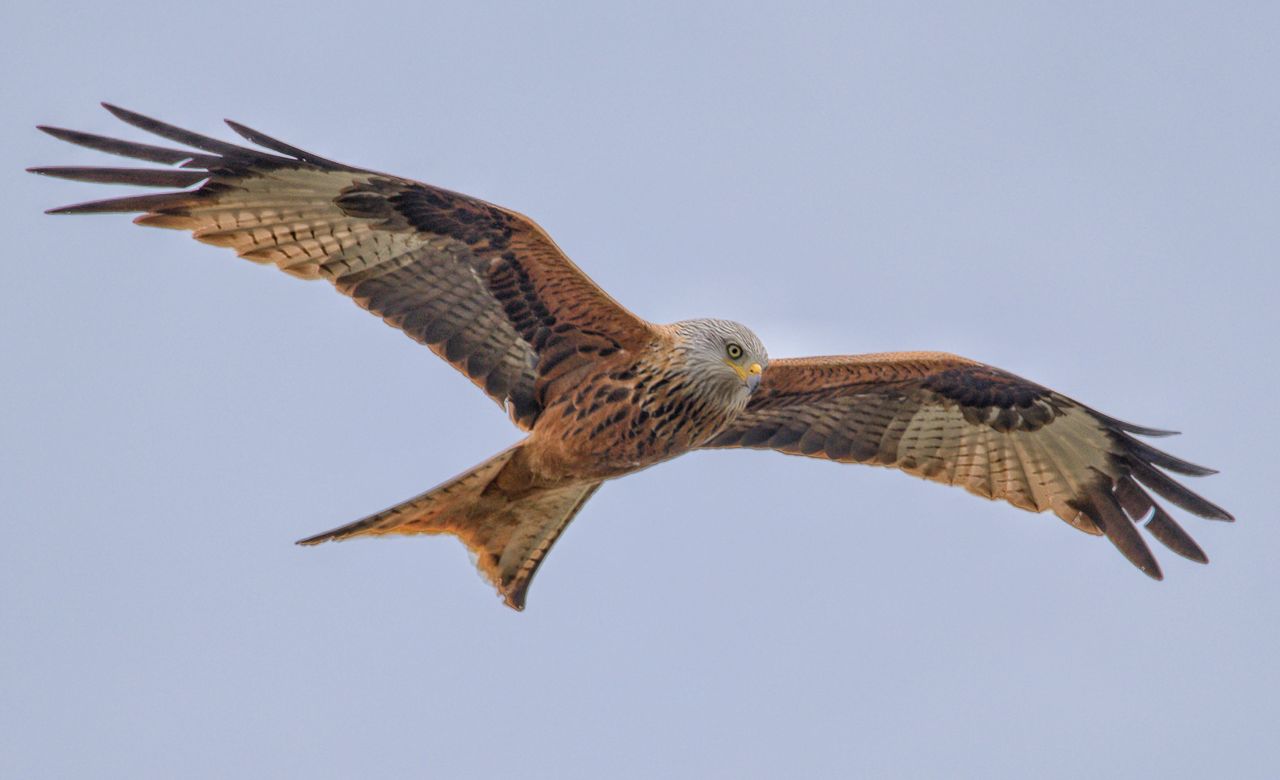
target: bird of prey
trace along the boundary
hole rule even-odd
[[[892,467],[1034,512],[1050,511],[1082,532],[1106,536],[1130,562],[1154,579],[1163,576],[1137,525],[1177,554],[1204,564],[1207,556],[1154,497],[1206,518],[1231,521],[1227,512],[1184,487],[1165,472],[1197,477],[1212,473],[1134,438],[1170,433],[1121,422],[1050,389],[982,363],[945,353],[913,352],[770,360],[760,339],[742,324],[712,318],[657,324],[640,319],[592,282],[533,221],[515,212],[428,184],[336,163],[229,120],[229,128],[261,149],[237,146],[105,104],[123,122],[188,148],[155,146],[53,127],[39,129],[70,143],[167,167],[41,167],[32,172],[80,181],[160,187],[169,191],[97,201],[50,210],[59,214],[137,212],[137,224],[191,231],[193,237],[304,279],[325,279],[354,301],[446,360],[501,406],[528,437],[459,476],[382,512],[298,542],[305,544],[383,534],[452,534],[461,540],[509,607],[521,610],[532,578],[557,537],[602,483],[700,448],[750,447],[843,462]]]

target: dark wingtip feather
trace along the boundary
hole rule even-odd
[[[117,118],[130,124],[134,124],[139,122],[146,123],[155,121],[145,116],[105,101],[101,101],[100,105]]]
[[[1217,470],[1191,463],[1176,457],[1140,441],[1125,433],[1114,434],[1120,441],[1122,445],[1130,454],[1151,464],[1187,476],[1206,476],[1216,474]]]
[[[81,132],[55,126],[43,125],[36,125],[36,129],[61,140],[71,140],[72,136],[79,135]]]
[[[1155,505],[1151,498],[1141,489],[1130,475],[1117,480],[1114,487],[1114,494],[1121,507],[1134,523],[1139,523]]]
[[[269,158],[268,155],[174,126],[132,111],[105,102],[101,105],[120,120],[135,127],[173,141],[216,154],[237,158]]]
[[[1094,416],[1108,425],[1128,433],[1151,437],[1163,437],[1179,435],[1179,431],[1156,429],[1135,425],[1101,413],[1094,410],[1090,410]]]
[[[201,171],[161,169],[57,166],[28,168],[27,172],[58,178],[95,183],[164,187],[186,187],[208,178],[209,173]]]
[[[1209,519],[1233,522],[1235,518],[1224,509],[1198,495],[1143,460],[1128,459],[1128,464],[1134,477],[1148,488],[1172,503],[1194,514]]]
[[[1090,492],[1088,502],[1080,507],[1094,522],[1119,551],[1137,568],[1152,578],[1158,581],[1164,578],[1158,563],[1136,528],[1126,515],[1119,502],[1106,486],[1101,485]]]
[[[136,212],[147,212],[159,209],[178,207],[197,193],[179,192],[177,193],[164,193],[107,199],[68,205],[48,210],[44,213],[51,214],[131,213]]]
[[[59,140],[110,154],[170,165],[184,163],[183,167],[207,167],[218,162],[219,158],[193,151],[174,149],[110,138],[80,131],[41,125],[36,128]]]
[[[1147,530],[1166,547],[1181,556],[1198,563],[1206,564],[1210,561],[1203,550],[1185,530],[1159,505],[1155,505],[1155,512],[1151,519],[1146,525]]]
[[[345,167],[341,164],[278,140],[261,132],[230,119],[224,119],[225,123],[240,136],[253,143],[276,152],[290,156],[299,160],[322,166]]]

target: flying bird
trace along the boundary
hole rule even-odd
[[[523,609],[530,582],[554,542],[601,484],[696,449],[749,447],[842,462],[888,466],[1034,512],[1050,511],[1082,532],[1106,536],[1131,563],[1156,580],[1162,574],[1137,525],[1180,556],[1205,564],[1206,555],[1155,497],[1205,518],[1230,521],[1230,514],[1176,482],[1166,472],[1195,477],[1214,473],[1135,439],[1170,434],[1112,418],[1052,390],[983,363],[944,353],[910,352],[770,360],[762,341],[743,324],[712,318],[656,325],[635,315],[590,280],[535,222],[515,212],[443,188],[334,162],[228,120],[231,129],[260,149],[235,145],[104,104],[121,121],[187,148],[150,145],[46,126],[40,130],[73,144],[167,167],[40,167],[31,172],[73,180],[165,188],[164,192],[115,198],[52,209],[55,214],[138,213],[136,224],[190,231],[194,238],[304,279],[324,279],[366,309],[439,355],[505,409],[526,438],[440,486],[371,516],[300,541],[302,545],[385,534],[451,534],[472,552],[478,568],[513,609]]]

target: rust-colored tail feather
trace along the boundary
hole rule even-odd
[[[438,487],[371,516],[299,541],[300,546],[370,535],[399,534],[452,534],[461,540],[474,555],[477,568],[493,584],[509,607],[523,611],[528,588],[542,560],[575,514],[600,485],[596,482],[532,488],[513,496],[504,492],[497,478],[505,470],[519,469],[522,464],[515,457],[521,448],[519,444]]]

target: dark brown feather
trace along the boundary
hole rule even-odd
[[[1147,487],[1174,504],[1203,518],[1230,522],[1234,520],[1231,514],[1178,483],[1149,464],[1141,460],[1129,458],[1127,462],[1137,480]]]
[[[1133,523],[1126,517],[1119,504],[1111,493],[1105,481],[1101,480],[1080,504],[1080,509],[1086,513],[1120,552],[1135,566],[1156,580],[1161,580],[1163,576],[1159,566],[1149,548],[1142,539]]]
[[[101,105],[108,111],[122,121],[152,134],[214,154],[233,158],[270,159],[271,156],[180,128],[105,102]]]
[[[1137,484],[1129,475],[1115,481],[1115,495],[1121,506],[1130,519],[1135,523],[1140,523],[1145,516],[1155,507],[1154,501]]]
[[[55,128],[44,128],[53,137],[110,153],[183,166],[183,170],[134,170],[114,168],[39,168],[35,172],[93,182],[183,187],[208,179],[196,190],[98,200],[54,209],[59,214],[142,212],[138,224],[191,230],[200,241],[232,248],[245,259],[271,263],[302,278],[326,278],[364,307],[438,353],[509,410],[515,423],[528,430],[536,421],[547,385],[606,355],[650,343],[652,328],[617,303],[574,266],[536,224],[521,215],[466,196],[424,184],[341,165],[231,121],[230,127],[245,138],[283,156],[234,145],[104,103],[113,115],[133,126],[202,151],[168,149]]]
[[[1133,434],[1151,437],[1166,437],[1178,435],[1177,431],[1150,428],[1132,424],[1104,414],[1091,410],[1092,415],[1110,427]]]
[[[347,166],[285,143],[258,131],[229,119],[223,121],[235,132],[251,142],[290,157],[319,166],[340,169]]]
[[[28,172],[64,179],[95,183],[179,188],[189,186],[209,178],[209,173],[200,171],[165,169],[125,168],[110,168],[56,166],[28,168]]]
[[[204,166],[216,163],[219,158],[179,149],[174,149],[120,140],[73,130],[41,125],[38,129],[58,139],[80,146],[120,156],[147,161],[174,165],[188,161],[195,162]]]
[[[194,196],[194,193],[162,193],[150,195],[130,196],[74,204],[47,210],[46,213],[62,215],[100,213],[130,213],[156,211],[176,207],[180,201],[174,195]]]
[[[791,454],[889,466],[1035,511],[1050,510],[1082,531],[1105,534],[1128,559],[1150,575],[1159,577],[1159,567],[1133,525],[1151,513],[1147,527],[1159,541],[1190,560],[1204,560],[1203,552],[1138,483],[1191,512],[1215,519],[1230,519],[1230,515],[1160,472],[1157,467],[1194,477],[1215,473],[1147,445],[1129,434],[1164,435],[1168,432],[1132,425],[1097,412],[1048,389],[998,369],[942,353],[905,353],[775,360],[765,372],[761,387],[744,412],[705,446],[768,448]]]
[[[1115,436],[1129,454],[1141,461],[1188,476],[1208,476],[1218,473],[1216,470],[1194,464],[1171,455],[1136,439],[1126,433],[1116,433]]]
[[[1208,564],[1208,557],[1190,535],[1161,507],[1157,504],[1155,508],[1155,513],[1145,526],[1150,533],[1170,550],[1192,561],[1204,564]]]

